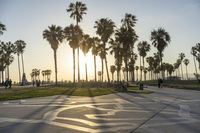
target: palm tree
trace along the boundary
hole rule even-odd
[[[117,30],[115,34],[116,38],[116,40],[121,44],[120,48],[121,47],[123,52],[122,53],[124,54],[122,54],[125,66],[126,73],[127,73],[126,77],[126,81],[128,81],[128,63],[131,58],[133,51],[132,53],[132,48],[134,44],[137,39],[137,37],[134,30],[132,29],[127,29],[123,27],[122,27],[118,30]]]
[[[96,74],[96,57],[98,54],[98,47],[100,44],[100,39],[97,37],[93,37],[92,41],[93,39],[92,44],[92,54],[94,57],[94,73],[95,77],[94,81],[96,82],[97,81]]]
[[[151,57],[147,57],[146,60],[147,64],[148,62],[150,74],[150,78],[152,81],[153,76],[152,73],[154,69],[153,65],[154,63],[154,58],[150,56]]]
[[[114,81],[114,73],[116,70],[116,69],[115,65],[111,65],[110,67],[110,71],[112,75],[112,81]]]
[[[195,47],[192,47],[191,52],[191,53],[193,56],[194,63],[195,69],[196,74],[198,74],[197,69],[195,57],[197,56],[197,50],[196,52]]]
[[[74,26],[72,23],[71,25],[65,28],[63,32],[64,32],[64,35],[67,41],[69,41],[69,44],[73,51],[73,83],[75,83],[75,49],[79,47],[78,44],[81,38],[83,33],[82,32],[82,31],[79,26]]]
[[[86,34],[85,36],[84,34],[80,43],[80,47],[84,54],[84,55],[86,59],[86,56],[92,46],[92,42],[93,40],[94,39],[90,38],[90,36]],[[87,70],[87,59],[85,62],[86,79],[86,83],[88,81]]]
[[[0,35],[2,35],[5,30],[6,32],[6,26],[0,22]]]
[[[181,68],[182,80],[183,78],[183,73],[182,62],[185,57],[185,54],[184,53],[180,53],[179,56],[180,61],[181,59]]]
[[[197,43],[195,47],[194,48],[195,52],[196,50],[196,60],[198,61],[199,65],[199,71],[200,69],[200,43]]]
[[[21,75],[20,62],[20,55],[22,51],[22,49],[23,49],[21,44],[24,43],[20,40],[17,40],[17,42],[16,40],[14,44],[16,45],[16,51],[18,58],[18,63],[19,77],[19,83],[21,83]]]
[[[101,20],[95,21],[95,24],[94,28],[98,29],[96,30],[96,34],[98,34],[100,36],[101,40],[103,43],[103,53],[106,53],[106,44],[111,36],[114,32],[114,28],[115,26],[114,22],[110,19],[104,18],[99,19]],[[105,63],[106,67],[107,75],[108,82],[110,82],[109,74],[108,69],[107,61],[107,57],[105,54]],[[103,73],[102,74],[103,76]]]
[[[87,9],[86,4],[77,1],[76,3],[70,3],[69,8],[68,6],[67,12],[71,12],[70,17],[76,20],[76,26],[78,26],[78,23],[83,19],[82,16],[87,13],[86,12]],[[77,43],[78,48],[77,46],[77,51],[78,61],[77,59],[78,67],[78,83],[80,80],[80,73],[79,58],[79,40]]]
[[[51,46],[51,47],[53,50],[54,54],[55,70],[55,81],[57,86],[57,50],[59,45],[63,40],[64,37],[62,29],[60,26],[52,25],[47,27],[49,28],[43,31],[43,38],[47,40]]]
[[[181,59],[177,59],[177,63],[176,61],[177,65],[178,74],[180,77],[180,71]]]
[[[142,56],[143,60],[143,68],[145,68],[145,62],[144,61],[148,51],[150,51],[150,44],[149,44],[145,41],[140,42],[138,43],[138,47],[139,55]],[[142,75],[140,79],[141,81],[142,79]],[[142,74],[142,69],[141,71],[141,76]],[[145,73],[144,74],[145,76]]]
[[[110,52],[111,55],[114,54],[116,68],[117,74],[117,80],[119,83],[120,74],[122,63],[122,58],[123,50],[120,46],[120,45],[119,41],[118,43],[116,39],[114,40],[115,39],[110,39],[110,42],[108,42],[112,45],[108,48],[111,49]]]
[[[158,30],[154,30],[151,32],[151,36],[150,40],[152,41],[152,45],[157,48],[160,60],[160,68],[162,65],[162,55],[164,50],[168,45],[169,44],[171,39],[170,38],[170,34],[169,36],[168,32],[164,31],[166,30],[162,28],[158,28]],[[164,79],[163,75],[162,73],[162,76]]]
[[[19,55],[21,55],[22,65],[23,74],[23,78],[21,79],[25,79],[21,82],[23,82],[23,85],[25,81],[23,81],[27,79],[25,77],[24,64],[23,55],[25,47],[26,47],[26,43],[22,40],[18,40],[15,42],[16,46],[16,51],[19,59]],[[18,62],[19,64],[19,61]]]
[[[2,80],[2,84],[4,81],[4,71],[6,67],[6,51],[5,50],[6,46],[4,42],[0,42],[1,46],[0,44],[0,69],[2,76],[1,75]]]
[[[187,79],[188,81],[188,72],[187,67],[189,63],[189,59],[184,59],[184,61],[183,61],[186,67],[186,71]]]
[[[138,56],[136,55],[138,54],[132,53],[131,58],[129,64],[129,68],[132,70],[129,72],[133,74],[131,74],[132,80],[133,83],[135,80],[135,64]]]
[[[105,57],[107,54],[108,49],[107,47],[104,51],[104,45],[103,44],[99,44],[97,48],[98,50],[99,58],[100,56],[101,60],[102,66],[101,64],[102,68],[101,73],[102,78],[101,81],[103,81],[104,73],[104,66],[103,59],[105,59]]]
[[[121,20],[122,24],[122,26],[117,30],[115,34],[116,38],[116,40],[120,43],[123,50],[123,58],[125,66],[126,74],[127,72],[126,77],[127,82],[128,80],[128,63],[131,58],[132,58],[133,52],[134,44],[137,40],[138,37],[135,32],[134,27],[136,23],[137,20],[135,16],[131,14],[125,14],[125,15],[124,19]]]
[[[9,67],[10,65],[14,60],[13,54],[15,53],[15,47],[13,43],[9,42],[8,41],[5,45],[5,53],[6,51],[5,56],[5,63],[7,67],[7,78],[10,79],[9,72]]]

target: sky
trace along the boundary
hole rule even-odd
[[[175,63],[179,53],[183,52],[190,61],[188,68],[190,73],[194,73],[194,67],[192,57],[190,53],[191,47],[200,41],[200,0],[79,0],[85,3],[88,9],[86,15],[84,15],[80,25],[83,30],[83,32],[92,36],[97,36],[94,27],[94,22],[101,18],[108,18],[113,20],[118,28],[121,26],[121,20],[125,15],[125,13],[130,13],[136,16],[138,20],[135,28],[136,32],[139,37],[138,42],[136,42],[134,51],[137,53],[137,43],[140,41],[148,41],[151,45],[150,38],[150,34],[153,29],[157,29],[162,26],[171,36],[171,42],[164,52],[164,62]],[[54,80],[54,64],[53,51],[47,41],[43,39],[42,33],[49,26],[53,24],[58,25],[64,28],[72,23],[75,24],[75,20],[70,18],[70,14],[66,12],[66,10],[71,2],[75,2],[75,0],[0,0],[0,22],[6,25],[7,30],[0,38],[1,41],[10,41],[14,43],[15,41],[20,39],[24,40],[27,44],[24,54],[25,72],[28,80],[30,81],[30,72],[35,68],[43,70],[47,69],[51,69],[53,73],[50,79]],[[68,42],[64,41],[59,47],[57,52],[58,74],[58,80],[73,80],[73,69],[72,50],[69,46]],[[15,54],[15,59],[10,68],[10,75],[13,81],[19,81],[18,76],[17,57]],[[89,79],[93,79],[94,77],[93,58],[90,51],[87,56],[88,72]],[[81,79],[85,79],[85,70],[84,65],[85,59],[81,51],[80,54]],[[114,61],[112,56],[108,54],[108,66],[113,65]],[[101,70],[101,65],[99,57],[97,59],[97,70]],[[147,56],[151,56],[157,51],[153,46],[151,52],[149,52]],[[136,64],[139,65],[139,59]],[[185,66],[184,71],[185,73]]]

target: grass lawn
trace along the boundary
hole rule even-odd
[[[78,96],[87,96],[91,97],[103,95],[115,93],[119,92],[118,91],[112,88],[91,88],[83,87],[85,88],[75,87],[71,87],[63,85],[58,85],[60,86],[51,86],[43,87],[19,88],[5,90],[5,89],[0,90],[0,101],[10,100],[21,99],[37,97],[51,96],[54,95],[61,95]],[[137,87],[129,87],[128,89],[128,93],[147,94],[152,93],[151,91],[145,90],[141,91],[140,89],[139,91]]]
[[[165,80],[163,84],[163,86],[173,88],[182,89],[195,90],[199,90],[200,92],[200,83],[197,82],[199,81],[193,80]],[[145,81],[144,84],[149,85],[157,86],[157,81]]]

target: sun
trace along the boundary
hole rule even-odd
[[[85,74],[86,74],[85,70],[86,72],[85,67],[85,63],[87,63],[87,68],[88,80],[93,80],[94,76],[94,59],[93,55],[89,52],[85,57],[84,55],[81,51],[79,58],[80,64],[80,68],[81,80],[85,80]]]

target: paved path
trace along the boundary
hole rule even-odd
[[[0,133],[67,133],[130,133],[128,132],[137,133],[174,133],[172,132],[181,133],[200,133],[200,91],[190,91],[184,90],[163,88],[159,89],[152,87],[147,88],[156,92],[148,95],[140,95],[121,93],[114,94],[96,97],[95,98],[79,97],[57,96],[10,101],[0,102]]]

